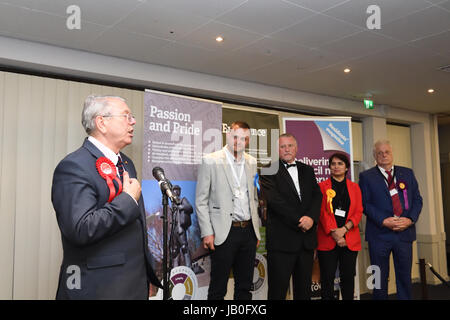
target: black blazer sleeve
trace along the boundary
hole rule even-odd
[[[302,169],[306,172],[303,175],[306,185],[304,188],[304,193],[302,194],[302,198],[306,205],[305,210],[305,215],[309,216],[314,220],[314,224],[317,225],[319,221],[321,205],[323,196],[315,176],[314,170],[312,167],[304,165]],[[300,182],[301,186],[304,183]]]
[[[261,176],[261,185],[263,192],[263,197],[266,201],[268,209],[271,214],[275,214],[279,220],[280,220],[288,227],[296,231],[299,230],[298,226],[300,217],[302,216],[300,211],[298,210],[298,206],[295,206],[286,201],[286,196],[279,188],[276,175],[272,175],[270,176]],[[292,201],[297,201],[294,197]]]
[[[261,176],[261,183],[263,191],[263,196],[267,203],[268,209],[271,213],[276,215],[288,227],[298,231],[299,219],[303,216],[309,216],[314,220],[314,224],[317,225],[320,215],[320,211],[322,198],[322,194],[316,180],[313,168],[304,164],[298,163],[299,179],[302,202],[289,185],[286,179],[290,178],[288,173],[281,172],[284,168],[280,167],[277,175]]]

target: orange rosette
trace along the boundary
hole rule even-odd
[[[331,214],[332,213],[333,213],[332,199],[336,196],[336,192],[332,189],[328,189],[326,192],[327,198],[327,203],[329,206]]]

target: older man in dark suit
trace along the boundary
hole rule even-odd
[[[124,99],[113,96],[89,96],[85,102],[82,114],[82,123],[89,136],[80,148],[67,156],[59,163],[54,172],[52,191],[52,200],[61,234],[64,253],[60,273],[56,299],[148,299],[149,283],[161,286],[152,269],[152,256],[148,250],[145,213],[140,184],[136,178],[136,170],[131,160],[119,151],[132,142],[134,126],[136,122]]]
[[[262,176],[262,182],[263,194],[267,204],[266,244],[268,253],[268,299],[285,300],[291,274],[293,278],[293,299],[310,299],[313,258],[313,254],[317,244],[316,230],[319,219],[322,198],[322,194],[316,180],[313,168],[295,160],[297,152],[297,142],[294,136],[290,134],[282,134],[279,139],[279,169],[275,175]]]
[[[389,140],[379,140],[374,144],[373,155],[376,161],[376,166],[361,173],[359,179],[364,209],[364,213],[367,217],[365,237],[368,242],[371,264],[380,267],[381,287],[373,289],[373,298],[377,300],[383,300],[388,298],[389,259],[392,252],[394,263],[398,298],[404,300],[412,299],[411,269],[412,265],[412,244],[416,237],[415,224],[418,220],[423,204],[417,181],[411,169],[394,164],[393,151]]]

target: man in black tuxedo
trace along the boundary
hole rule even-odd
[[[136,178],[136,171],[132,161],[119,150],[132,143],[135,119],[124,99],[113,96],[89,96],[85,102],[82,114],[82,123],[88,135],[79,149],[68,155],[59,163],[54,172],[52,190],[52,200],[61,234],[63,250],[63,257],[56,299],[148,299],[150,282],[162,287],[152,268],[152,256],[148,249],[146,219],[140,184]]]
[[[261,180],[264,198],[267,202],[267,212],[266,241],[268,265],[268,299],[285,300],[291,274],[293,278],[293,296],[294,300],[310,299],[311,293],[311,280],[314,250],[317,245],[316,229],[319,220],[322,194],[316,180],[313,168],[295,160],[298,147],[295,137],[290,134],[282,134],[279,139],[279,168],[277,174],[262,176]]]

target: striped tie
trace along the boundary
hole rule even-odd
[[[117,166],[119,175],[122,182],[123,182],[123,176],[124,168],[122,160],[120,156],[118,158]]]
[[[403,211],[398,192],[391,196],[393,207],[394,215],[398,217],[402,215]],[[388,171],[384,171],[387,173],[388,177],[388,187],[389,191],[390,191],[396,188],[395,185],[394,179],[391,173],[392,169]]]

